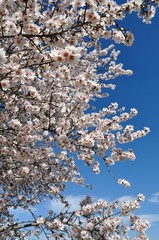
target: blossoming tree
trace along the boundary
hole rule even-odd
[[[123,69],[123,65],[116,62],[119,51],[114,50],[114,44],[104,48],[102,42],[111,39],[116,43],[122,43],[128,46],[133,45],[133,33],[122,28],[119,22],[134,11],[144,22],[150,23],[156,9],[159,4],[158,0],[153,1],[131,0],[121,5],[112,0],[58,0],[54,1],[30,0],[0,0],[0,114],[1,176],[0,235],[1,239],[31,239],[40,238],[41,233],[45,239],[83,239],[92,240],[104,239],[108,240],[117,239],[129,239],[129,230],[133,230],[137,233],[135,239],[147,239],[145,231],[149,226],[148,222],[141,219],[133,214],[133,210],[139,208],[139,202],[144,200],[144,196],[140,193],[135,201],[127,201],[120,205],[117,201],[110,203],[100,199],[94,203],[88,195],[80,204],[78,211],[69,211],[69,204],[62,194],[68,182],[73,182],[79,185],[84,185],[84,180],[79,172],[75,161],[84,161],[97,175],[100,171],[100,162],[95,160],[98,155],[110,172],[109,166],[126,159],[134,160],[135,156],[132,150],[122,150],[121,145],[144,136],[149,132],[148,128],[135,132],[133,126],[129,125],[123,127],[122,123],[134,117],[138,112],[135,108],[126,113],[124,108],[118,110],[118,103],[113,103],[97,112],[89,101],[108,96],[106,88],[114,89],[115,85],[111,84],[110,80],[122,75],[131,75],[132,71]],[[16,221],[9,209],[19,207],[27,209],[43,201],[47,198],[55,198],[65,204],[65,208],[58,214],[50,210],[47,217],[36,216],[32,213],[33,218],[26,222]],[[129,187],[130,183],[123,179],[117,179],[118,183]],[[129,224],[125,224],[122,217],[127,217]]]

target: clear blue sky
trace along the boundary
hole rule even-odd
[[[121,22],[122,26],[130,30],[134,33],[135,39],[134,43],[132,47],[128,47],[121,45],[116,45],[116,49],[122,50],[118,61],[124,63],[125,69],[132,69],[134,73],[132,77],[121,77],[111,82],[117,85],[116,90],[110,92],[110,96],[106,101],[100,100],[100,104],[98,107],[110,104],[112,102],[118,102],[120,107],[125,106],[127,111],[134,106],[139,111],[137,116],[127,123],[129,124],[133,124],[136,130],[141,129],[144,127],[150,127],[151,131],[146,137],[137,140],[127,145],[128,148],[133,148],[136,154],[136,159],[134,162],[128,161],[117,164],[111,168],[117,178],[124,178],[130,180],[131,184],[131,189],[126,189],[115,182],[108,173],[106,167],[101,165],[101,174],[95,175],[88,167],[84,167],[82,163],[80,164],[80,168],[87,183],[92,183],[96,187],[91,191],[86,188],[78,187],[69,184],[69,186],[66,190],[66,195],[74,195],[70,197],[76,203],[81,197],[81,195],[89,194],[95,198],[104,198],[109,201],[126,196],[131,199],[141,192],[146,196],[146,199],[138,213],[149,219],[152,225],[148,232],[150,240],[159,240],[159,23],[159,10],[158,12],[150,25],[143,24],[141,20],[135,14],[128,16],[124,22]],[[105,42],[106,47],[109,42]],[[116,1],[120,3],[125,1]]]

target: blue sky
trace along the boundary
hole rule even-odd
[[[83,195],[90,194],[94,199],[103,198],[110,201],[118,198],[123,199],[133,199],[137,194],[142,193],[146,196],[146,199],[138,213],[139,214],[151,221],[151,227],[147,232],[149,236],[150,240],[159,240],[159,231],[159,24],[159,10],[151,25],[143,24],[141,20],[134,14],[126,17],[126,21],[120,23],[124,27],[130,30],[134,33],[135,39],[134,43],[132,47],[128,47],[121,45],[116,45],[116,49],[122,50],[118,60],[118,61],[123,63],[125,69],[132,69],[134,73],[131,77],[120,77],[112,81],[117,86],[115,91],[110,91],[110,97],[105,100],[100,100],[100,104],[98,107],[106,106],[112,102],[118,102],[119,106],[125,106],[127,111],[134,106],[138,111],[138,116],[126,123],[134,125],[136,130],[146,127],[150,127],[151,131],[146,137],[137,140],[131,143],[127,144],[127,147],[134,149],[136,156],[135,162],[127,161],[117,164],[111,168],[117,178],[124,178],[130,180],[131,184],[131,189],[126,189],[116,183],[109,174],[105,166],[101,164],[101,174],[96,175],[87,167],[80,163],[80,169],[87,182],[94,185],[94,189],[90,191],[88,188],[80,187],[69,184],[65,194],[72,200],[73,204],[75,204],[82,199]],[[51,208],[52,207],[58,208],[56,203],[49,203]],[[47,208],[45,202],[43,209]],[[105,42],[106,47],[109,42]],[[125,1],[116,1],[120,3]]]

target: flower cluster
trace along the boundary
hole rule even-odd
[[[137,110],[133,108],[126,112],[124,108],[119,108],[116,102],[109,105],[98,111],[94,110],[93,102],[100,98],[108,98],[110,89],[115,89],[115,85],[108,82],[119,76],[133,74],[130,69],[125,70],[122,63],[117,63],[117,59],[120,52],[115,49],[113,44],[107,47],[103,46],[101,39],[110,39],[117,43],[122,43],[128,46],[132,45],[134,38],[130,31],[122,28],[119,23],[129,13],[134,12],[148,24],[154,16],[158,1],[151,2],[131,0],[119,6],[115,1],[99,0],[82,0],[44,1],[0,0],[0,6],[0,107],[0,126],[1,190],[1,199],[0,234],[4,240],[9,237],[13,239],[26,239],[28,235],[32,233],[32,229],[27,231],[27,227],[42,229],[42,225],[52,233],[57,239],[64,239],[63,232],[73,239],[119,239],[118,226],[121,226],[122,235],[127,232],[120,218],[113,217],[112,210],[116,208],[116,203],[110,204],[100,201],[93,205],[89,203],[82,206],[79,212],[72,213],[66,212],[67,219],[62,215],[45,218],[41,216],[23,226],[15,220],[9,210],[19,206],[25,209],[38,204],[46,199],[55,197],[62,202],[66,202],[62,194],[68,182],[84,186],[84,179],[80,174],[75,160],[84,161],[96,174],[100,174],[100,161],[95,160],[96,155],[104,162],[110,172],[109,165],[129,159],[134,161],[135,155],[131,149],[124,150],[118,146],[144,136],[149,132],[148,127],[136,132],[131,124],[124,127],[124,122],[136,116]],[[126,215],[138,206],[128,203],[128,207],[122,206],[121,214]],[[142,233],[148,224],[136,224],[134,219],[134,229]],[[119,179],[118,183],[130,187],[129,183],[123,179]],[[38,236],[40,230],[35,230],[33,235]],[[107,211],[101,216],[102,208]],[[81,223],[84,217],[88,220]],[[144,198],[140,195],[138,201]],[[81,220],[77,221],[79,213]],[[97,211],[99,216],[95,216]],[[26,228],[24,232],[20,230]]]
[[[58,239],[69,239],[67,238],[78,240],[78,239],[85,240],[112,239],[122,239],[131,240],[128,236],[129,231],[135,230],[137,234],[135,239],[148,239],[145,234],[145,230],[149,227],[149,223],[134,215],[132,212],[133,211],[139,208],[139,204],[140,200],[138,199],[134,201],[127,201],[120,204],[116,201],[109,203],[101,199],[100,199],[93,203],[91,198],[88,195],[80,204],[80,209],[73,212],[69,211],[70,206],[65,205],[64,209],[57,213],[52,212],[54,211],[49,211],[47,217],[37,216],[34,221],[16,225],[17,230],[23,228],[23,231],[18,231],[16,234],[17,237],[25,236],[27,226],[30,230],[27,234],[29,237],[33,235],[38,237],[42,232],[36,230],[38,227],[44,229],[45,234]],[[13,233],[11,225],[7,225],[6,229],[0,229],[3,233],[7,228],[8,236],[12,236]],[[127,224],[124,224],[125,218],[127,218]],[[32,210],[29,211],[32,213]]]

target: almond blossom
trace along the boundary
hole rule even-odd
[[[135,160],[135,155],[132,149],[125,149],[122,145],[147,135],[150,130],[146,127],[140,130],[135,130],[134,126],[129,124],[125,126],[125,122],[136,116],[138,111],[134,108],[126,110],[115,102],[107,105],[99,110],[95,109],[97,99],[109,97],[108,90],[115,90],[115,84],[111,80],[124,75],[132,75],[131,69],[124,69],[122,63],[117,62],[119,53],[114,44],[119,43],[129,46],[133,45],[134,37],[132,32],[122,27],[122,20],[129,14],[134,12],[146,23],[151,23],[151,19],[155,16],[158,1],[141,1],[131,0],[119,5],[115,1],[103,0],[84,0],[42,1],[0,0],[0,7],[0,107],[1,178],[0,207],[0,235],[2,239],[23,239],[40,238],[41,234],[47,239],[88,239],[92,240],[107,239],[129,239],[129,231],[134,230],[136,234],[136,239],[148,239],[145,232],[149,225],[148,221],[143,221],[132,212],[140,207],[140,201],[144,201],[144,196],[140,193],[135,201],[128,201],[121,204],[116,201],[108,203],[103,198],[94,202],[88,196],[81,203],[78,211],[71,211],[69,203],[65,198],[63,192],[69,183],[90,187],[79,171],[76,161],[82,161],[96,174],[100,173],[101,162],[104,162],[106,169],[117,183],[130,188],[130,183],[124,179],[114,176],[110,169],[111,165],[128,160]],[[30,208],[53,198],[65,205],[57,215],[52,208],[46,216],[36,216]],[[19,207],[29,210],[31,220],[25,221],[20,221],[11,213],[11,209],[16,209]],[[108,39],[115,43],[105,47],[101,42]],[[128,225],[123,220],[123,216],[128,218]]]

